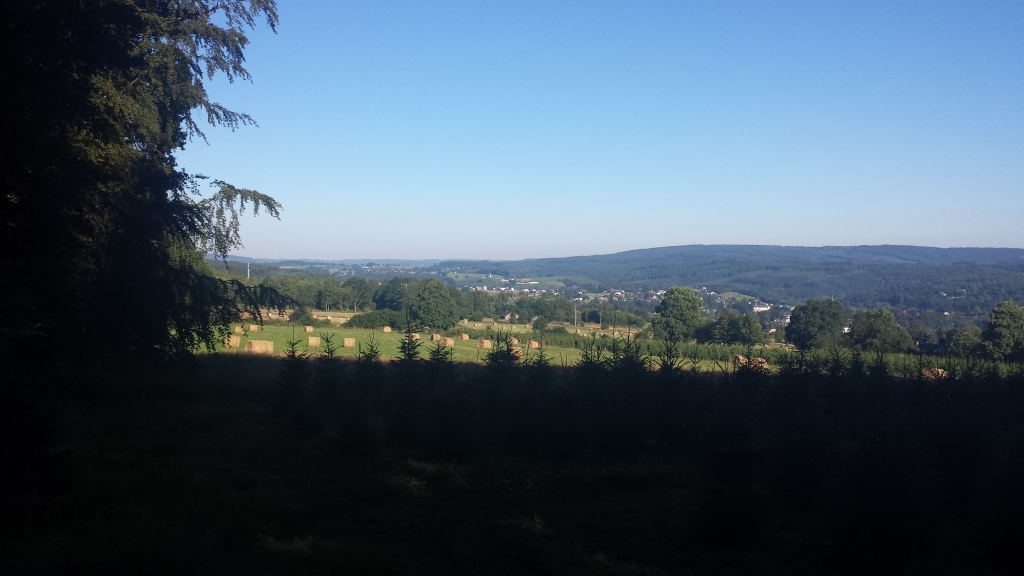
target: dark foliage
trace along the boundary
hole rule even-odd
[[[276,217],[281,207],[269,196],[214,180],[215,193],[203,199],[197,195],[204,177],[183,172],[176,164],[175,155],[192,137],[202,137],[192,113],[199,112],[212,124],[236,128],[253,120],[209,100],[202,81],[219,73],[233,79],[248,79],[243,53],[248,41],[244,32],[263,18],[272,29],[278,22],[274,0],[241,3],[192,0],[173,2],[106,0],[83,2],[14,0],[0,4],[0,20],[5,24],[0,49],[0,75],[10,113],[4,124],[5,145],[0,153],[0,221],[4,241],[0,242],[0,296],[6,304],[0,312],[0,346],[22,337],[40,339],[60,328],[81,352],[102,353],[115,340],[120,352],[162,356],[182,354],[202,346],[213,347],[243,310],[258,316],[260,307],[274,304],[268,291],[254,291],[241,282],[215,279],[202,257],[206,251],[222,255],[239,244],[239,216],[248,206]]]
[[[349,319],[345,326],[357,328],[374,328],[378,329],[387,326],[397,328],[404,325],[407,318],[406,314],[398,311],[387,309],[382,309],[358,314]]]
[[[683,456],[696,466],[686,481],[696,486],[697,504],[689,513],[692,542],[722,550],[772,550],[779,529],[800,540],[794,552],[823,572],[932,566],[937,558],[981,569],[1012,566],[1012,545],[1023,535],[1016,519],[1023,506],[1016,487],[1024,478],[1020,457],[1024,436],[1016,415],[1024,408],[1024,371],[997,372],[994,366],[978,360],[946,362],[944,378],[926,376],[928,364],[888,359],[877,353],[866,359],[837,347],[825,354],[783,353],[772,358],[777,374],[753,366],[705,373],[688,369],[678,344],[663,345],[657,363],[651,360],[640,340],[617,338],[604,352],[589,344],[579,365],[567,371],[553,368],[543,349],[530,356],[520,356],[507,334],[499,334],[484,366],[455,371],[439,345],[430,353],[429,368],[411,379],[400,363],[393,370],[380,366],[371,382],[360,376],[374,360],[363,357],[338,378],[347,402],[323,408],[346,423],[346,437],[335,440],[347,455],[474,459],[499,450],[524,457],[568,461],[595,450],[613,459]]]
[[[307,308],[301,306],[294,309],[288,317],[288,322],[298,325],[320,327],[326,327],[330,326],[329,320],[323,319],[323,320],[315,318],[310,310]]]

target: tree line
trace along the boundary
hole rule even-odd
[[[302,274],[266,276],[259,285],[271,289],[292,301],[295,306],[325,310],[364,312],[350,320],[354,326],[378,327],[388,325],[396,328],[403,327],[407,320],[444,330],[453,326],[462,318],[479,321],[486,317],[497,318],[508,315],[512,322],[531,322],[538,318],[556,322],[571,322],[577,313],[571,301],[560,295],[544,294],[534,297],[515,296],[505,293],[490,293],[482,291],[463,291],[438,279],[421,279],[397,276],[383,282],[361,277],[351,277],[344,280],[330,276],[317,276]],[[625,322],[629,313],[622,311],[619,319]],[[587,307],[579,313],[584,316],[592,311]],[[615,310],[609,307],[611,319]],[[631,314],[634,321],[639,317],[635,314]]]
[[[884,308],[857,309],[851,316],[840,302],[835,300],[812,299],[793,308],[788,325],[784,329],[785,340],[802,350],[841,346],[874,353],[903,352],[914,349],[915,343],[906,327],[900,325],[892,312]],[[652,322],[652,335],[673,342],[683,342],[695,339],[699,342],[715,342],[753,345],[763,343],[765,335],[754,314],[742,315],[727,309],[711,322],[702,314],[702,300],[689,287],[672,287],[666,292]],[[943,336],[944,351],[959,356],[984,356],[997,361],[1024,362],[1024,310],[1014,302],[1008,300],[997,304],[989,313],[984,331],[973,325],[950,330]]]

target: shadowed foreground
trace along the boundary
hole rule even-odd
[[[622,358],[564,373],[540,367],[398,365],[211,356],[180,367],[129,366],[86,374],[61,371],[20,377],[47,382],[34,393],[5,389],[13,415],[4,420],[5,471],[2,562],[7,573],[178,573],[528,574],[855,573],[878,569],[904,573],[1014,573],[1024,507],[1024,384],[1019,374],[968,373],[937,381],[895,378],[878,366],[787,366],[779,376],[744,369],[729,375],[650,370]]]

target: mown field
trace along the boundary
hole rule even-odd
[[[325,350],[326,336],[330,336],[337,349],[334,354],[340,358],[354,359],[372,344],[376,345],[383,361],[395,360],[399,353],[399,343],[405,333],[397,330],[364,329],[348,328],[343,324],[316,328],[310,333],[304,332],[302,325],[275,323],[272,319],[254,331],[248,331],[248,322],[241,325],[245,330],[239,335],[239,347],[231,348],[220,345],[214,352],[218,354],[245,354],[247,340],[268,340],[274,343],[273,357],[283,357],[290,340],[298,340],[297,351],[313,357]],[[501,323],[491,324],[471,322],[440,333],[454,338],[453,361],[460,363],[482,364],[490,350],[477,347],[479,338],[490,338],[493,344],[501,334],[512,334],[519,341],[527,361],[539,352],[525,349],[526,340],[533,339],[544,342],[544,351],[553,366],[572,367],[581,360],[585,338],[577,339],[577,346],[568,345],[572,335],[547,335],[536,332],[529,325]],[[681,345],[680,352],[688,367],[711,372],[733,370],[728,360],[734,354],[767,358],[769,370],[777,370],[780,358],[798,354],[791,345],[773,343],[750,347],[692,343]],[[902,373],[917,372],[935,367],[953,371],[959,359],[902,354],[886,354],[888,364]],[[581,329],[582,334],[598,337],[596,341],[607,353],[613,339],[618,336],[620,344],[625,333],[588,326]],[[652,365],[656,364],[660,343],[653,341],[642,343]],[[431,341],[429,332],[421,332],[420,356],[426,358],[435,343]],[[808,355],[807,360],[821,363],[828,362],[829,351],[817,350]],[[309,336],[320,338],[320,346],[308,346]],[[355,339],[355,347],[341,347],[345,338]],[[471,336],[469,340],[458,340],[458,334],[463,332]],[[999,369],[1008,370],[1005,365]]]
[[[217,353],[244,353],[247,340],[268,340],[274,342],[274,356],[283,355],[289,340],[300,340],[298,351],[314,354],[323,350],[325,342],[323,336],[328,334],[339,348],[335,354],[344,358],[355,358],[361,349],[365,350],[372,342],[376,343],[385,360],[397,358],[399,342],[403,336],[403,332],[345,328],[343,324],[336,327],[315,328],[312,333],[305,333],[302,326],[266,324],[255,331],[246,331],[241,334],[233,334],[240,337],[240,346],[236,348],[218,347]],[[459,340],[456,335],[453,349],[455,362],[480,362],[489,350],[478,348],[478,339]],[[524,342],[534,334],[528,326],[518,325],[502,325],[487,332],[486,328],[473,329],[470,323],[467,333],[483,337],[489,334],[497,338],[499,328],[504,333],[511,332]],[[580,354],[578,349],[547,345],[546,351],[556,364],[572,364],[579,360]],[[428,332],[421,334],[421,350],[424,358],[433,345]],[[307,346],[309,336],[321,337],[320,347]],[[357,346],[350,348],[341,347],[345,338],[354,338]]]

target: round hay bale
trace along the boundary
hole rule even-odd
[[[511,338],[510,339],[510,343],[514,346],[519,344],[519,340],[517,338],[513,337]]]
[[[303,328],[305,333],[312,333],[314,329],[313,326],[304,326]]]
[[[534,340],[528,340],[527,343],[527,348],[530,349],[538,349],[540,345],[538,341]]]
[[[234,328],[234,332],[238,334],[240,334],[244,332],[243,327],[241,326],[237,326]]]
[[[392,331],[392,328],[389,326],[385,326],[382,328],[382,332],[388,333]]]
[[[490,349],[492,348],[492,344],[491,340],[487,339],[479,339],[478,342],[478,348],[481,349]]]
[[[235,348],[239,347],[240,343],[240,337],[231,335],[230,335],[225,338],[224,343],[225,347],[231,348]]]
[[[445,337],[440,340],[442,346],[449,347],[454,347],[455,343],[455,341],[453,338]]]
[[[342,347],[347,348],[352,348],[356,347],[356,343],[355,338],[344,338],[343,340]]]
[[[430,335],[431,341],[438,341],[441,339],[441,335],[437,333],[433,333]]]
[[[944,369],[936,367],[925,369],[924,368],[923,373],[924,377],[929,379],[938,380],[947,377],[947,373]]]
[[[248,331],[258,331],[260,327],[258,324],[250,324],[248,329],[250,330]]]
[[[748,363],[750,367],[762,370],[767,370],[768,366],[768,361],[764,358],[756,357],[750,359]]]
[[[730,357],[730,362],[733,366],[746,365],[748,360],[746,356],[740,355],[734,355]]]
[[[516,358],[521,358],[523,353],[522,349],[518,346],[513,346],[511,349],[511,354]]]
[[[307,338],[307,346],[310,347],[319,347],[320,345],[320,337],[312,337],[312,336]]]
[[[469,335],[465,333],[463,333],[459,335],[459,339],[461,340],[468,341],[469,339]]]
[[[416,341],[420,340],[421,336],[419,333],[410,333],[410,336],[411,340]]]
[[[274,345],[273,341],[265,340],[247,340],[245,351],[249,353],[260,354],[273,354],[273,349]]]

